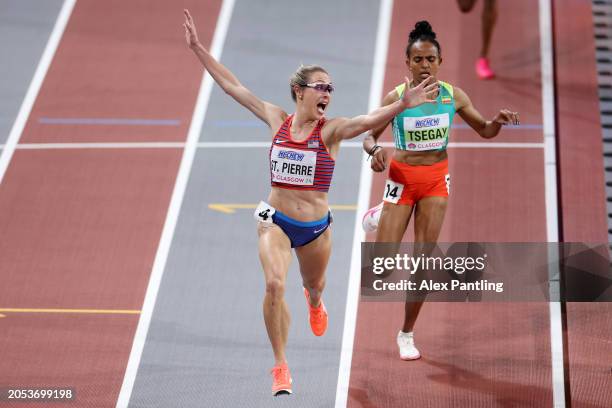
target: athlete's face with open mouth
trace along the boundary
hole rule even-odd
[[[418,84],[430,76],[436,77],[440,65],[442,61],[439,55],[437,47],[432,43],[428,41],[417,41],[412,46],[410,50],[410,54],[406,61],[406,64],[412,76],[412,79],[415,85]]]
[[[313,116],[319,119],[324,115],[331,99],[331,94],[334,90],[330,77],[325,72],[316,72],[311,74],[307,85],[302,87],[303,91],[303,99],[302,101],[306,107],[311,107]]]

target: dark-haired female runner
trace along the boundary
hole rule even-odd
[[[319,66],[301,66],[290,80],[291,96],[296,104],[295,113],[290,115],[278,106],[261,100],[240,83],[228,69],[213,58],[198,40],[195,24],[189,12],[185,10],[185,29],[186,41],[208,72],[225,92],[267,124],[271,130],[270,167],[272,189],[266,202],[261,202],[253,215],[258,220],[259,254],[266,281],[266,290],[263,306],[265,324],[274,354],[273,382],[272,389],[273,395],[291,393],[291,378],[287,364],[285,353],[290,317],[284,298],[285,280],[294,247],[299,263],[308,307],[311,329],[316,336],[324,335],[329,318],[320,296],[325,284],[325,272],[331,250],[330,218],[327,194],[332,178],[336,155],[342,140],[353,138],[368,130],[386,123],[407,108],[432,101],[438,85],[428,80],[408,91],[394,102],[366,114],[352,118],[325,118],[324,113],[331,100],[331,94],[334,90],[327,72]]]
[[[377,227],[376,242],[401,242],[414,209],[415,248],[420,244],[437,242],[446,210],[450,186],[446,148],[453,119],[455,112],[483,138],[494,138],[499,132],[502,125],[519,123],[518,113],[503,109],[490,121],[486,121],[474,107],[464,91],[445,82],[438,81],[440,88],[434,104],[426,104],[404,110],[382,126],[372,130],[364,140],[363,147],[372,157],[371,169],[379,173],[387,168],[387,151],[375,143],[388,124],[392,123],[395,151],[389,165],[389,173],[384,192],[383,203],[369,210],[364,216],[364,228],[372,230]],[[411,83],[400,85],[384,97],[383,106],[394,104],[403,97],[404,93],[432,77],[436,78],[442,60],[440,46],[430,24],[426,21],[419,21],[410,35],[406,51],[406,65],[412,77]],[[396,337],[401,359],[408,360],[418,359],[421,355],[414,344],[413,328],[423,302],[406,302],[403,326]]]

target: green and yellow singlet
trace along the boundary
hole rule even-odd
[[[452,85],[438,80],[440,91],[435,103],[426,103],[406,110],[394,117],[392,124],[394,140],[396,149],[410,151],[441,151],[446,149],[448,142],[450,130],[455,112],[455,102]],[[399,98],[401,99],[406,85],[402,84],[395,88]]]

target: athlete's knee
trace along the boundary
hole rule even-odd
[[[323,276],[322,278],[306,280],[303,283],[305,288],[318,293],[322,292],[325,286],[325,280]]]
[[[485,0],[484,2],[484,6],[483,10],[486,11],[497,11],[497,5],[496,0]]]
[[[496,21],[497,17],[497,8],[496,4],[493,0],[492,2],[486,2],[482,12],[482,18],[484,22],[489,21],[493,23]]]
[[[273,277],[266,280],[266,293],[270,295],[273,298],[281,298],[284,294],[285,289],[285,285],[284,281],[277,277]]]
[[[473,8],[475,3],[475,0],[458,0],[458,5],[460,9],[461,12],[466,13],[470,12]]]

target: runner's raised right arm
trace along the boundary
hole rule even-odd
[[[260,99],[244,86],[243,86],[232,72],[216,60],[201,43],[198,38],[196,28],[193,19],[188,10],[184,9],[185,19],[184,25],[187,44],[194,52],[204,67],[222,89],[239,103],[249,110],[273,129],[276,129],[285,118],[287,114],[279,107]]]

